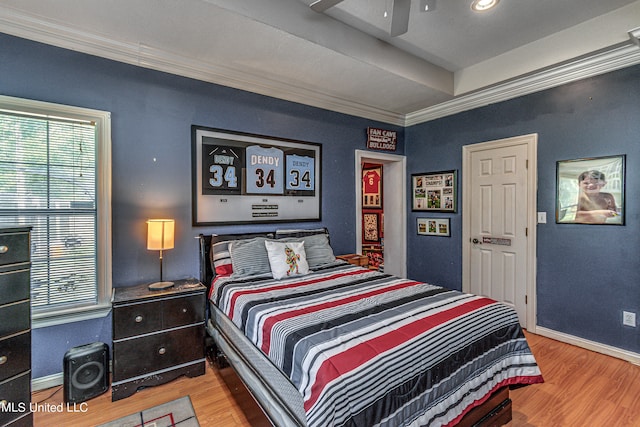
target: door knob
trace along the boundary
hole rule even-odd
[[[477,238],[473,238],[472,241],[472,243],[477,244],[481,243],[480,242]]]

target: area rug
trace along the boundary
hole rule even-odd
[[[153,407],[101,425],[96,427],[195,427],[199,426],[189,395],[181,398]]]

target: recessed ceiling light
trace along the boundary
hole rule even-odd
[[[436,6],[436,0],[421,0],[420,5],[420,10],[423,12],[430,12],[435,10]]]
[[[477,12],[481,12],[486,11],[496,6],[499,2],[499,0],[474,0],[472,4],[471,5],[471,9]]]

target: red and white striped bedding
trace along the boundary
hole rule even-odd
[[[484,402],[492,392],[507,385],[542,383],[542,376],[519,325],[516,313],[509,307],[489,299],[387,275],[347,264],[339,263],[301,277],[276,281],[265,275],[239,279],[222,276],[214,280],[211,299],[275,365],[281,369],[302,395],[308,426],[372,425],[454,425],[468,411]]]

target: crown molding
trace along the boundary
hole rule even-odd
[[[191,59],[169,52],[139,44],[117,41],[105,36],[87,32],[20,12],[7,7],[0,6],[0,24],[1,32],[23,38],[104,58],[238,89],[341,113],[401,126],[405,119],[403,114],[384,110],[375,107],[309,88],[294,85],[290,83],[247,72],[246,69],[238,69]]]
[[[430,107],[406,114],[389,111],[324,92],[255,74],[243,70],[195,60],[140,44],[117,41],[105,36],[71,28],[63,24],[44,20],[0,5],[0,27],[4,33],[129,64],[208,82],[332,111],[400,126],[411,126],[536,92],[640,63],[640,49],[637,43],[640,29],[629,31],[630,39],[627,43],[535,73],[452,99]]]
[[[516,79],[465,95],[459,96],[453,99],[425,109],[410,113],[405,116],[405,127],[414,125],[507,100],[544,90],[634,65],[640,64],[640,47],[630,41],[601,52],[574,60]]]
[[[639,46],[640,46],[640,27],[638,27],[628,32],[630,38],[633,43]]]

